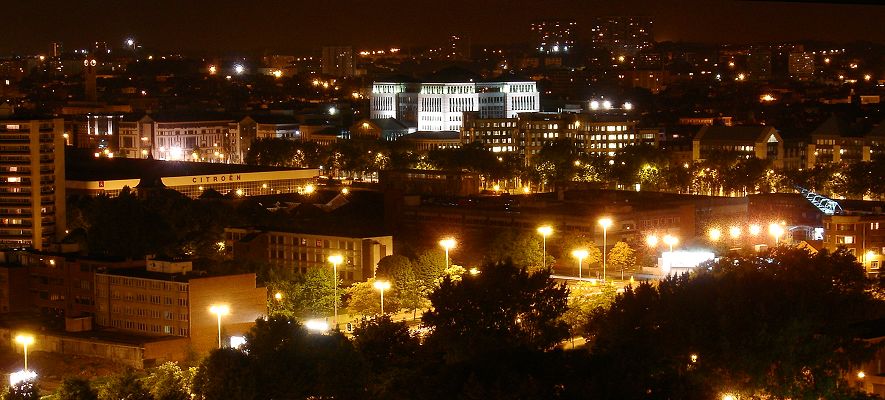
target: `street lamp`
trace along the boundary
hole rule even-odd
[[[537,228],[537,232],[542,235],[543,245],[543,264],[545,268],[547,266],[546,259],[546,239],[553,231],[552,227],[548,225],[544,225]]]
[[[373,285],[376,289],[380,290],[381,298],[380,305],[381,311],[381,315],[384,315],[384,291],[391,287],[390,281],[384,281],[378,280],[380,281],[375,281]]]
[[[761,228],[759,225],[753,224],[751,225],[750,225],[748,230],[751,235],[754,236],[758,236],[761,232]]]
[[[720,229],[716,228],[713,228],[709,230],[708,235],[710,239],[710,240],[715,242],[720,240],[722,233]]]
[[[588,256],[588,251],[583,249],[577,249],[572,252],[572,256],[577,258],[578,260],[579,272],[579,278],[582,278],[582,260]]]
[[[333,303],[334,315],[334,319],[336,330],[338,327],[338,323],[337,300],[338,302],[337,291],[338,281],[337,266],[342,263],[343,257],[339,254],[334,255],[329,255],[328,260],[333,266],[334,283],[333,288],[334,296]]]
[[[678,238],[669,234],[663,237],[663,242],[669,246],[669,252],[673,253],[673,246],[679,242]]]
[[[774,237],[775,241],[775,245],[778,246],[779,244],[779,238],[784,234],[784,230],[782,226],[776,223],[771,223],[769,226],[769,234],[770,234]]]
[[[657,246],[659,240],[657,236],[652,234],[651,234],[646,237],[646,243],[648,247],[652,247],[652,248]]]
[[[603,274],[602,279],[604,283],[606,280],[606,260],[607,230],[613,223],[611,218],[606,217],[598,220],[599,225],[603,227],[603,249],[602,253],[603,265]]]
[[[729,228],[729,234],[731,238],[736,240],[740,238],[742,232],[740,227],[736,226],[733,226]]]
[[[227,305],[212,305],[209,311],[217,316],[218,340],[218,346],[219,350],[222,346],[221,327],[221,319],[223,315],[227,315],[230,311],[229,306]]]
[[[439,245],[444,248],[445,252],[446,268],[447,270],[449,267],[449,250],[455,247],[457,243],[454,238],[450,237],[443,239],[439,241]]]
[[[28,372],[28,347],[35,342],[34,336],[26,334],[20,334],[15,337],[15,341],[23,346],[24,360],[24,371]]]

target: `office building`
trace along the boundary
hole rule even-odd
[[[769,126],[703,126],[693,139],[692,152],[694,161],[704,160],[725,152],[734,153],[746,158],[755,157],[761,159],[773,160],[775,167],[782,167],[784,156],[784,141],[777,130]]]
[[[463,124],[463,112],[477,111],[482,118],[515,118],[518,113],[539,111],[539,94],[536,83],[530,80],[481,82],[476,79],[438,76],[436,80],[430,80],[423,83],[389,82],[374,82],[371,98],[371,119],[395,118],[405,123],[414,122],[418,131],[460,131]]]
[[[352,46],[327,46],[322,49],[322,74],[338,77],[349,77],[354,75],[354,63]]]
[[[862,213],[839,215],[828,215],[823,217],[824,236],[823,243],[824,248],[834,251],[840,248],[845,248],[858,259],[868,274],[877,275],[885,261],[885,221],[885,217],[879,209],[879,213]]]
[[[534,43],[534,48],[541,54],[550,54],[569,53],[575,51],[575,40],[577,23],[574,21],[541,21],[532,24],[531,27]]]
[[[239,138],[231,132],[237,129],[237,120],[225,115],[149,114],[124,116],[119,123],[119,143],[117,157],[138,158],[151,158],[160,160],[232,163],[242,163],[243,155]]]
[[[299,273],[305,273],[310,268],[331,268],[328,258],[332,255],[342,255],[343,263],[337,267],[340,279],[346,283],[350,283],[364,281],[375,276],[375,269],[379,260],[384,257],[393,254],[393,238],[389,235],[374,233],[355,235],[351,233],[333,233],[269,231],[250,228],[225,228],[225,244],[233,249],[235,258],[258,260]]]
[[[590,30],[592,43],[598,47],[605,48],[611,51],[614,56],[633,56],[643,50],[650,48],[654,44],[653,27],[653,21],[651,17],[639,16],[611,16],[594,18]]]
[[[66,229],[65,190],[64,124],[62,119],[0,119],[0,247],[29,247],[40,250],[52,241],[62,239]]]

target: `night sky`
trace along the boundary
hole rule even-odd
[[[523,42],[529,39],[529,23],[539,19],[573,18],[579,22],[579,39],[585,41],[589,34],[587,24],[591,17],[605,15],[650,15],[656,18],[655,39],[703,42],[741,42],[812,39],[842,42],[857,40],[885,42],[885,6],[781,2],[710,0],[657,1],[653,0],[608,1],[586,0],[303,0],[278,1],[262,0],[29,0],[7,0],[3,6],[4,20],[0,27],[0,53],[46,52],[49,42],[62,41],[67,49],[84,47],[91,41],[104,40],[117,45],[130,34],[148,47],[185,51],[256,51],[269,50],[283,52],[314,50],[323,45],[345,44],[358,47],[407,46],[443,43],[447,35],[455,33],[469,36],[474,44]]]

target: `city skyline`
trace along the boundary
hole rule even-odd
[[[838,42],[865,41],[884,42],[885,33],[877,27],[885,15],[885,7],[868,4],[833,4],[759,1],[745,2],[720,0],[709,2],[697,0],[663,3],[643,0],[617,3],[554,0],[541,3],[492,1],[477,3],[458,0],[441,4],[416,4],[400,0],[389,0],[382,11],[364,1],[312,4],[284,4],[277,2],[248,3],[220,0],[211,7],[167,1],[144,3],[122,1],[111,5],[95,3],[77,4],[59,1],[48,1],[35,4],[18,3],[7,5],[7,13],[18,17],[7,21],[0,31],[7,40],[0,44],[0,52],[23,54],[46,51],[50,42],[63,41],[67,49],[81,48],[94,41],[121,42],[130,36],[149,47],[188,52],[210,51],[306,51],[325,45],[351,45],[359,47],[418,46],[443,42],[449,34],[468,35],[474,44],[498,44],[528,42],[531,36],[530,23],[546,19],[575,19],[578,23],[578,45],[586,44],[589,39],[589,23],[593,17],[612,15],[649,15],[655,20],[655,40],[712,43],[743,43],[769,41],[823,40]]]

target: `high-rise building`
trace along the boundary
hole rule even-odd
[[[97,100],[97,60],[91,56],[83,60],[84,69],[83,67],[84,78],[85,100],[93,102]]]
[[[653,32],[653,21],[651,17],[641,16],[611,16],[595,18],[591,26],[591,39],[594,45],[609,49],[616,56],[634,55],[640,51],[651,47],[654,41]]]
[[[322,74],[340,77],[349,77],[354,75],[353,51],[351,46],[328,46],[322,48]]]
[[[544,54],[568,53],[574,51],[575,45],[574,35],[575,37],[576,22],[572,21],[541,21],[531,24],[531,30],[533,34],[535,48],[539,53]]]
[[[49,53],[49,57],[53,58],[57,58],[61,56],[63,52],[63,44],[60,42],[52,42],[51,44],[50,42]]]
[[[59,239],[64,235],[66,219],[65,209],[64,124],[63,119],[0,119],[0,247],[31,247],[38,250],[42,249],[54,239]]]

